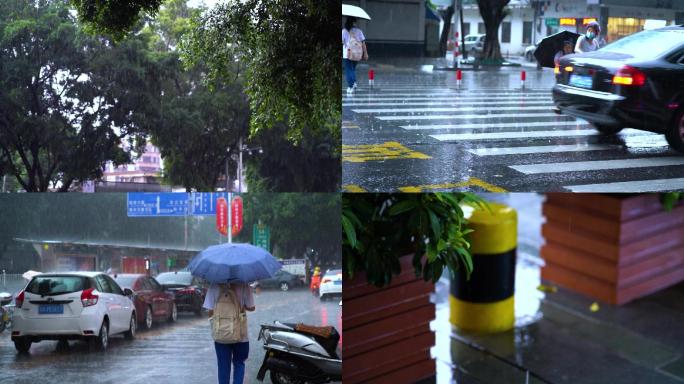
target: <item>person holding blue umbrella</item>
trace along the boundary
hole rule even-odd
[[[245,362],[249,354],[249,343],[246,312],[255,310],[254,296],[247,283],[261,279],[272,277],[282,266],[267,250],[248,244],[228,243],[209,247],[198,254],[189,262],[188,269],[192,275],[197,276],[211,283],[202,306],[208,310],[217,359],[219,384],[229,384],[232,369],[234,384],[242,384],[244,379]]]

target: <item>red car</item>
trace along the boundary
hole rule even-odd
[[[172,322],[177,321],[177,310],[173,293],[168,292],[153,278],[144,274],[118,274],[113,277],[122,288],[129,288],[135,293],[131,298],[135,305],[138,322],[143,325],[149,330],[152,326],[154,321],[161,320]]]

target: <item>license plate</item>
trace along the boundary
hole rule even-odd
[[[576,75],[571,75],[569,83],[569,85],[584,88],[592,88],[592,77],[590,76]]]
[[[342,281],[334,281],[334,285],[342,285]]]
[[[61,304],[42,304],[40,305],[39,306],[39,314],[62,314],[63,312],[63,305]]]

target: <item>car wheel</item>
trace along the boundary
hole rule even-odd
[[[105,351],[107,349],[109,341],[108,328],[108,324],[106,320],[104,320],[99,331],[98,336],[90,339],[90,344],[91,348],[101,351]]]
[[[172,306],[170,315],[168,320],[170,321],[168,322],[175,322],[177,319],[177,307],[175,303],[172,303]]]
[[[684,153],[684,109],[682,109],[676,113],[674,121],[671,126],[666,132],[666,138],[670,146],[676,151]]]
[[[325,301],[326,297],[325,295],[320,295],[320,301]]]
[[[145,326],[147,330],[151,329],[153,324],[153,318],[152,311],[150,307],[147,307],[146,312],[145,310],[144,326]]]
[[[18,352],[22,354],[26,354],[28,353],[32,343],[30,339],[24,338],[15,338],[14,341],[15,348]]]
[[[129,329],[124,335],[126,339],[131,340],[135,339],[137,328],[137,324],[136,317],[135,313],[133,313],[130,320]]]
[[[304,384],[305,382],[304,380],[286,374],[281,372],[271,371],[270,374],[271,381],[275,384]]]
[[[280,289],[283,291],[288,291],[289,289],[289,284],[287,282],[284,282],[280,283]]]
[[[606,135],[612,135],[616,134],[622,130],[624,128],[620,127],[610,126],[608,125],[594,124],[594,126],[601,134]]]

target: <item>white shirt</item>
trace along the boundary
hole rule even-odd
[[[352,26],[351,31],[347,31],[344,27],[342,30],[343,55],[343,58],[346,59],[348,54],[349,45],[351,40],[350,32],[361,42],[365,42],[365,37],[361,29]]]
[[[596,51],[600,48],[596,37],[593,39],[589,40],[585,35],[581,35],[577,40],[574,52],[576,53],[580,53]]]
[[[238,301],[243,308],[254,307],[254,298],[252,290],[247,284],[237,284],[233,283],[232,286],[236,294]],[[207,291],[203,305],[204,309],[213,310],[221,292],[221,286],[218,284],[211,284]]]

